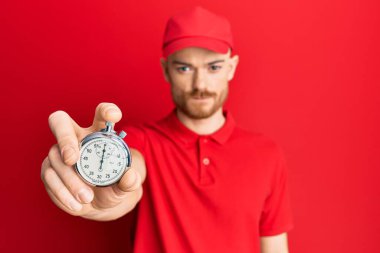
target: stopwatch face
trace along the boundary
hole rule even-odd
[[[101,186],[107,186],[116,182],[121,178],[129,165],[130,158],[128,153],[125,148],[119,143],[109,138],[96,138],[85,143],[82,147],[80,153],[80,158],[77,164],[77,169],[79,173],[85,180],[94,185]]]

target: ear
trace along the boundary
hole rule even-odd
[[[165,61],[165,58],[161,58],[160,61],[164,77],[167,83],[168,81],[169,83],[168,72],[168,65],[167,67],[168,63],[166,59]]]
[[[236,69],[239,62],[239,56],[237,55],[234,56],[229,59],[229,68],[228,77],[228,81],[231,81],[233,79],[235,72]]]

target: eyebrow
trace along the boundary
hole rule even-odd
[[[173,62],[171,63],[176,64],[189,66],[193,66],[193,65],[189,63],[183,62],[177,60],[173,60]],[[207,63],[207,65],[212,65],[216,63],[225,62],[225,60],[217,60]]]

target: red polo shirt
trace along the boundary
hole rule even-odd
[[[143,186],[144,194],[137,208],[137,220],[134,244],[134,252],[139,253],[172,252],[194,252],[198,253],[223,252],[229,253],[234,252],[245,253],[260,252],[259,237],[283,233],[291,229],[293,225],[288,193],[287,172],[281,149],[270,139],[260,134],[248,132],[236,126],[230,113],[224,112],[226,121],[222,128],[210,135],[198,135],[184,126],[177,117],[174,110],[167,117],[155,123],[125,128],[128,134],[125,140],[131,148],[139,150],[144,156],[147,168],[147,177]]]

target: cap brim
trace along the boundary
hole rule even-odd
[[[187,38],[182,38],[174,41],[170,43],[163,48],[163,55],[165,58],[170,55],[182,49],[189,47],[198,47],[210,50],[215,52],[224,54],[228,52],[228,50],[232,47],[225,42],[220,40],[204,37],[191,37]]]

